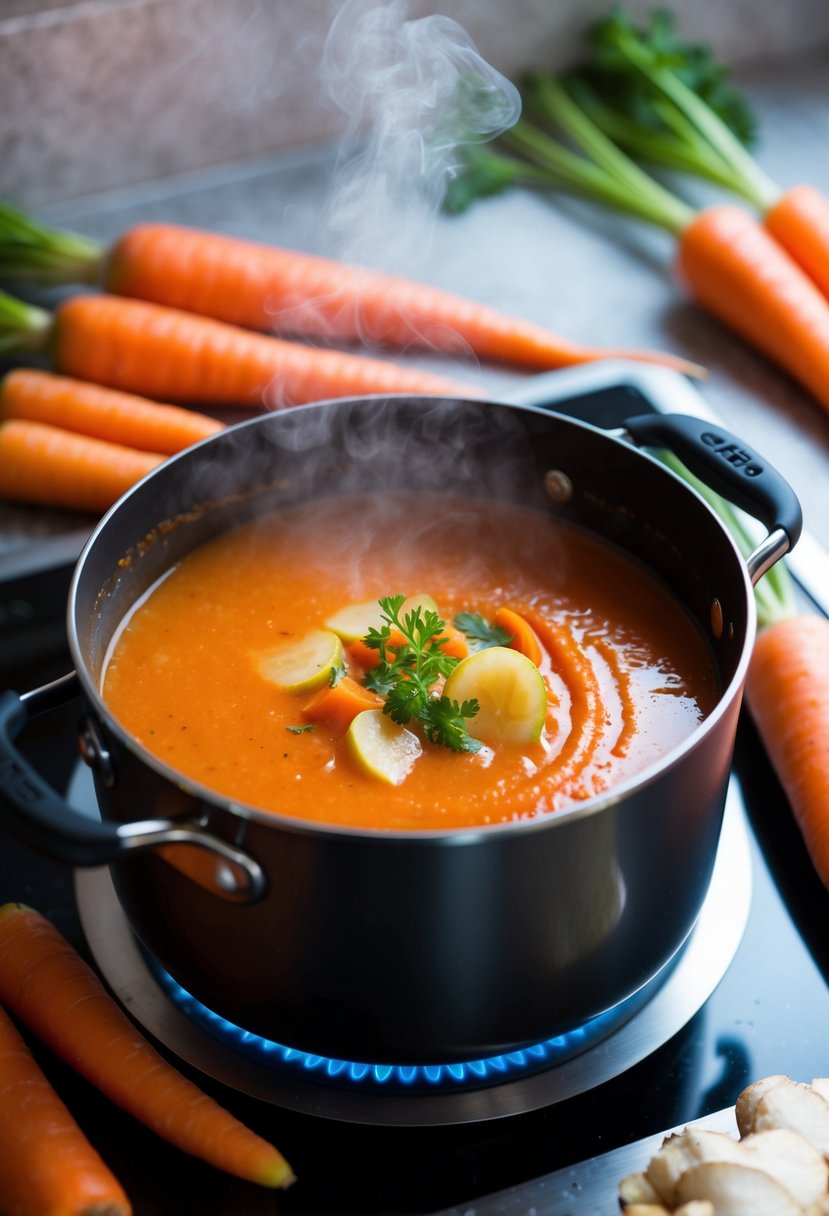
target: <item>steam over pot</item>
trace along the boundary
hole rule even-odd
[[[706,895],[717,847],[744,678],[756,627],[751,583],[798,539],[800,510],[787,485],[732,436],[693,419],[652,417],[630,420],[625,431],[644,444],[672,447],[710,483],[762,519],[770,534],[746,564],[716,516],[686,484],[628,441],[540,409],[475,401],[399,398],[341,400],[265,416],[225,431],[164,464],[124,497],[99,524],[77,565],[68,605],[68,632],[77,673],[52,687],[2,699],[0,824],[38,847],[77,866],[112,863],[115,886],[130,923],[150,954],[204,1004],[241,1025],[279,1041],[341,1058],[409,1062],[480,1057],[544,1039],[600,1013],[630,995],[667,966],[690,932]],[[399,487],[510,499],[554,514],[603,536],[655,571],[699,623],[709,640],[722,691],[717,707],[685,743],[639,777],[605,795],[544,818],[455,832],[375,832],[302,822],[240,806],[176,774],[125,734],[100,697],[100,678],[108,647],[129,609],[160,576],[199,543],[259,513],[316,496]],[[82,696],[84,754],[93,769],[101,823],[76,814],[27,767],[12,741],[29,717],[76,691]]]

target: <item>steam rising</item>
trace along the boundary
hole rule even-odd
[[[335,254],[344,260],[400,273],[412,273],[429,243],[434,221],[442,201],[447,177],[458,165],[458,145],[493,138],[515,122],[521,109],[516,87],[482,59],[461,25],[441,14],[409,20],[410,0],[394,0],[381,6],[368,0],[348,0],[338,10],[330,29],[322,60],[323,81],[334,103],[348,116],[347,150],[341,156],[329,208],[328,224]]]

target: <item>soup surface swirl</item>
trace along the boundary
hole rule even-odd
[[[646,768],[690,735],[718,700],[717,680],[705,639],[682,607],[651,574],[601,540],[527,507],[451,496],[396,494],[320,499],[247,523],[192,552],[136,605],[114,642],[103,675],[102,693],[115,717],[145,748],[178,772],[239,803],[305,820],[375,829],[458,829],[540,816],[602,793]],[[349,754],[342,731],[317,722],[309,729],[302,712],[310,696],[277,687],[262,675],[261,656],[274,647],[297,642],[345,605],[397,594],[431,596],[448,624],[461,612],[476,612],[489,620],[506,605],[527,619],[541,642],[548,709],[540,741],[527,745],[506,744],[461,754],[426,742],[406,779],[393,786],[361,772]]]

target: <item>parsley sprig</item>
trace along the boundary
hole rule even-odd
[[[443,651],[440,639],[446,624],[435,611],[418,606],[401,616],[405,595],[382,597],[379,602],[384,623],[380,629],[372,627],[363,640],[367,647],[379,652],[379,662],[365,676],[365,685],[386,699],[383,709],[397,724],[406,725],[413,721],[420,725],[427,740],[455,751],[478,752],[482,744],[467,733],[466,722],[480,710],[476,699],[460,703],[443,695],[436,696],[431,689],[439,678],[448,676],[459,660]]]
[[[477,650],[498,646],[508,646],[512,640],[512,636],[507,630],[500,626],[489,622],[479,613],[463,611],[458,613],[454,619],[454,625],[462,632]]]

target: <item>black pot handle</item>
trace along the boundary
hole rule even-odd
[[[690,415],[648,413],[626,419],[622,427],[638,445],[669,449],[710,488],[766,525],[770,537],[746,560],[754,583],[785,552],[793,548],[802,532],[802,511],[798,498],[786,480],[763,458],[754,451],[741,439],[719,425]]]
[[[249,903],[262,898],[267,885],[261,866],[247,854],[188,820],[153,819],[123,824],[98,820],[73,809],[33,768],[15,746],[15,740],[27,722],[39,714],[72,700],[79,692],[77,676],[73,673],[23,696],[9,690],[0,695],[0,826],[34,849],[74,867],[99,866],[119,861],[138,851],[167,844],[191,844],[212,851],[224,864],[217,867],[216,893],[234,901]]]

